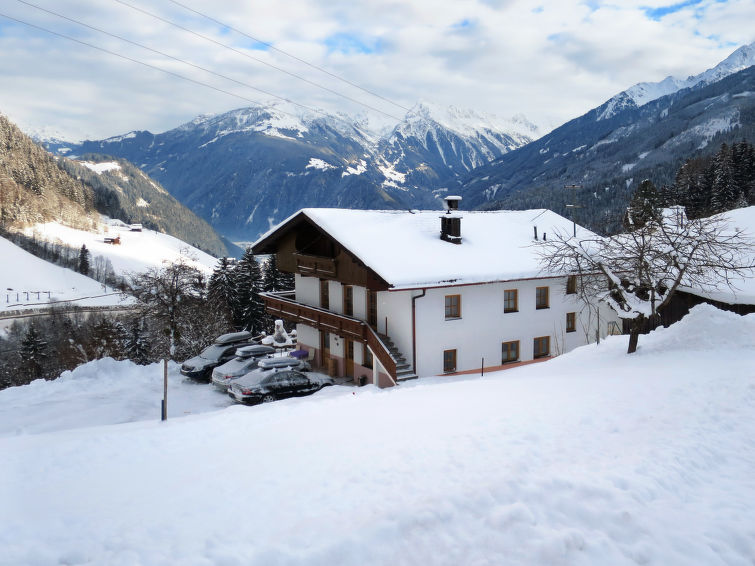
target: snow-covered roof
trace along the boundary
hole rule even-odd
[[[400,289],[490,282],[548,276],[541,271],[536,250],[533,227],[537,227],[541,241],[544,233],[553,237],[557,231],[571,235],[573,228],[571,221],[547,209],[538,209],[522,211],[460,212],[462,244],[458,245],[440,240],[440,217],[444,215],[444,211],[377,211],[317,208],[307,208],[299,211],[265,234],[255,243],[255,247],[282,228],[295,217],[303,215],[327,233],[393,288]],[[578,236],[585,237],[592,235],[589,231],[577,226]]]
[[[694,294],[701,297],[730,304],[755,304],[755,272],[744,276],[736,275],[731,277],[732,288],[723,283],[719,284],[717,289],[699,289],[680,286],[680,290]],[[755,261],[755,205],[750,207],[740,208],[725,212],[718,215],[727,221],[731,233],[736,229],[743,230],[750,241],[744,242],[740,250],[742,263],[752,265]]]

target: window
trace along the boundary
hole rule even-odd
[[[367,320],[368,324],[374,328],[378,327],[377,326],[377,291],[367,290]]]
[[[320,279],[320,307],[324,309],[329,309],[329,284],[328,280]]]
[[[450,319],[461,318],[461,304],[460,295],[446,295],[445,298],[445,318]]]
[[[374,365],[372,353],[366,344],[363,344],[363,364],[362,362],[363,367],[369,368],[371,369]]]
[[[347,316],[353,316],[353,287],[349,286],[343,286],[343,314]]]
[[[508,342],[502,342],[502,364],[518,361],[519,357],[519,341],[512,341]]]
[[[534,338],[533,349],[533,358],[538,358],[545,357],[549,356],[549,337],[547,336],[545,337],[540,337]]]
[[[457,352],[455,348],[450,350],[445,350],[443,354],[443,372],[456,372],[456,354]]]
[[[549,289],[546,285],[546,287],[536,287],[536,309],[544,309],[549,308]]]
[[[577,280],[575,275],[570,275],[567,277],[566,288],[566,294],[576,294]]]
[[[515,288],[511,290],[504,290],[504,313],[517,312],[518,310],[518,292]]]
[[[576,312],[570,312],[566,314],[566,332],[576,332]]]

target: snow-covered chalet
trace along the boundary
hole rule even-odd
[[[492,368],[555,356],[608,334],[617,319],[611,310],[579,301],[572,278],[541,272],[535,244],[550,234],[572,232],[572,222],[550,210],[458,212],[458,197],[447,197],[449,211],[375,211],[313,208],[301,209],[265,234],[253,246],[254,254],[276,254],[279,269],[295,273],[295,292],[263,294],[267,310],[277,317],[296,323],[299,346],[311,352],[314,364],[337,376],[353,376],[356,380],[385,387],[410,378]],[[577,225],[578,237],[590,233]]]

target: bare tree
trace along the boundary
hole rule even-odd
[[[205,292],[205,284],[203,274],[182,260],[160,269],[152,268],[145,272],[132,276],[131,291],[143,308],[143,315],[155,321],[168,339],[168,354],[171,359],[176,359],[177,347],[183,335],[183,330],[189,325],[192,318],[201,310]]]
[[[584,300],[597,299],[606,303],[630,326],[628,353],[636,352],[639,335],[646,321],[657,322],[659,309],[666,305],[680,286],[706,291],[720,290],[723,285],[735,290],[735,279],[751,275],[754,267],[752,256],[753,242],[740,228],[730,226],[724,215],[688,220],[681,206],[663,210],[657,219],[652,219],[628,232],[605,238],[592,234],[588,238],[573,237],[569,234],[556,234],[550,241],[540,243],[541,265],[544,271],[564,273],[578,276],[578,292]]]

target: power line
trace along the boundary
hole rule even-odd
[[[181,79],[216,91],[260,106],[265,106],[258,101],[246,97],[214,86],[156,66],[106,49],[72,37],[66,35],[20,19],[0,13],[2,17],[54,35],[106,53],[141,65]],[[296,115],[281,109],[276,109],[280,112],[298,118]]]
[[[402,119],[393,115],[320,84],[260,59],[252,56],[242,51],[185,27],[160,16],[128,3],[123,0],[113,0],[116,2],[160,21],[189,33],[204,40],[230,50],[242,56],[267,66],[304,82],[379,113],[398,121]]]
[[[291,58],[360,90],[409,112],[410,108],[404,106],[383,96],[331,72],[323,68],[298,57],[271,44],[248,34],[214,18],[204,13],[194,9],[176,0],[167,0],[174,4],[205,18],[217,24],[233,31],[256,42]]]
[[[325,115],[326,113],[318,109],[312,108],[265,90],[216,72],[182,59],[125,38],[90,25],[23,0],[16,0],[21,3],[66,20],[95,31],[120,40],[187,65],[216,76],[235,83],[301,107],[310,111]]]

